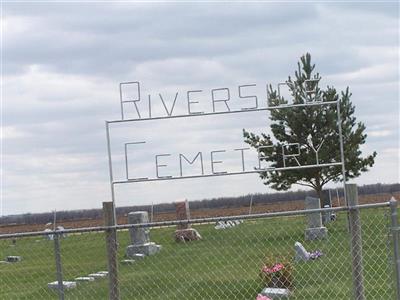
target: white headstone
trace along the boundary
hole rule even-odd
[[[92,277],[96,279],[103,278],[107,277],[107,274],[99,273],[93,273],[91,274],[90,274],[86,277]]]
[[[310,259],[310,253],[306,251],[306,250],[303,245],[299,242],[296,242],[295,245],[295,260],[298,261],[306,261]]]
[[[229,220],[225,223],[229,226],[227,227],[234,227],[236,224]]]
[[[219,230],[220,229],[225,229],[226,226],[224,222],[222,221],[218,221],[215,227],[215,229]]]
[[[65,230],[66,229],[62,226],[57,226],[56,230],[59,231]],[[66,238],[67,237],[67,233],[62,233],[61,236],[62,238]]]
[[[63,281],[63,288],[66,289],[75,288],[76,286],[76,282],[72,281]],[[53,281],[55,282],[48,283],[48,288],[56,289],[60,288],[59,287],[58,281]]]
[[[82,282],[87,282],[94,281],[95,279],[94,277],[90,277],[86,276],[88,277],[79,277],[75,278],[75,281]]]
[[[122,260],[121,263],[124,264],[132,264],[136,261],[132,259],[124,259],[126,260]]]
[[[288,289],[280,288],[275,288],[267,287],[262,290],[261,294],[268,297],[272,299],[282,298],[286,298],[290,295],[290,291]]]
[[[101,271],[97,272],[97,274],[103,274],[108,275],[108,271]]]
[[[6,261],[11,263],[14,262],[18,262],[22,260],[21,256],[7,256],[6,259]]]
[[[54,238],[54,234],[48,234],[44,236],[46,237],[45,238],[48,240],[53,240]],[[47,229],[44,230],[44,232],[52,232],[52,230],[47,228]]]

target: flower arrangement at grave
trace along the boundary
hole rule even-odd
[[[318,250],[315,250],[317,251],[310,252],[310,256],[309,256],[311,260],[314,260],[319,258],[323,256],[323,255],[322,251]]]
[[[263,282],[267,287],[276,288],[280,288],[291,289],[293,285],[292,266],[289,260],[284,259],[279,261],[278,263],[276,259],[272,259],[268,258],[270,259],[265,259],[265,262],[262,267],[260,273],[260,277],[262,278]]]

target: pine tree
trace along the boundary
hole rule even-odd
[[[285,163],[289,163],[293,166],[298,164],[303,165],[316,165],[316,151],[320,145],[318,153],[319,164],[323,164],[341,161],[340,156],[339,134],[338,130],[336,105],[317,105],[313,106],[302,106],[291,108],[272,109],[270,116],[271,125],[270,126],[274,139],[270,135],[263,133],[259,135],[243,130],[245,142],[257,149],[262,146],[271,146],[260,150],[261,160],[268,162],[270,166],[276,168],[285,166],[281,148],[285,145],[293,143],[299,143],[300,147],[292,146],[285,146],[287,153],[299,151],[300,155],[295,158],[286,158]],[[314,71],[315,66],[311,62],[311,55],[308,53],[300,58],[294,80],[289,76],[286,82],[290,92],[293,104],[302,104],[312,101],[320,101],[327,102],[340,100],[341,123],[343,136],[346,175],[346,180],[358,176],[372,167],[377,153],[375,152],[363,158],[360,148],[366,141],[365,126],[362,122],[357,122],[354,115],[355,109],[350,100],[351,96],[348,86],[345,91],[338,94],[335,88],[328,86],[325,91],[319,88],[318,83],[322,77]],[[269,185],[276,190],[288,190],[294,184],[310,187],[314,189],[321,199],[324,185],[331,181],[337,182],[343,179],[341,166],[322,167],[302,169],[266,172],[261,172],[260,176],[265,185]],[[268,101],[269,106],[285,105],[289,102],[269,85],[268,90],[269,96]]]

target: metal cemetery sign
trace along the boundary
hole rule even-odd
[[[269,105],[267,89],[256,84],[247,84],[239,85],[234,88],[223,87],[206,90],[187,90],[183,92],[170,91],[166,93],[145,93],[140,82],[125,82],[120,84],[120,98],[121,120],[106,121],[106,126],[110,179],[113,203],[115,200],[114,185],[129,183],[161,181],[194,178],[248,174],[309,168],[335,166],[341,165],[344,177],[344,163],[339,101],[323,102],[315,97],[315,92],[318,84],[318,80],[309,80],[305,84],[306,102],[301,104],[293,103],[278,104],[273,106]],[[120,159],[124,160],[124,174],[123,178],[114,179],[111,141],[110,136],[110,125],[133,123],[137,124],[154,120],[181,119],[190,120],[194,118],[208,117],[219,118],[223,115],[240,114],[249,114],[261,111],[268,111],[278,109],[292,109],[296,107],[317,106],[327,106],[327,110],[336,105],[341,161],[335,161],[327,163],[321,163],[318,156],[319,151],[323,145],[323,140],[320,145],[310,145],[315,157],[313,164],[301,165],[297,159],[302,150],[302,143],[283,144],[279,152],[282,156],[282,167],[271,167],[266,164],[264,155],[261,150],[270,146],[263,146],[258,148],[255,157],[251,157],[250,147],[239,147],[229,150],[222,150],[185,152],[179,153],[174,157],[169,153],[164,152],[155,154],[152,158],[151,167],[144,176],[139,176],[131,171],[136,159],[132,153],[149,143],[145,139],[131,140],[120,145],[123,149]],[[238,168],[234,171],[224,169],[224,157],[228,152],[236,155]],[[168,163],[172,158],[175,162],[176,168],[175,172],[167,171]],[[287,83],[278,83],[278,98],[286,87]],[[249,157],[257,163],[249,169]],[[187,170],[195,168],[197,171],[188,175]],[[260,94],[260,88],[264,90],[265,94]]]

